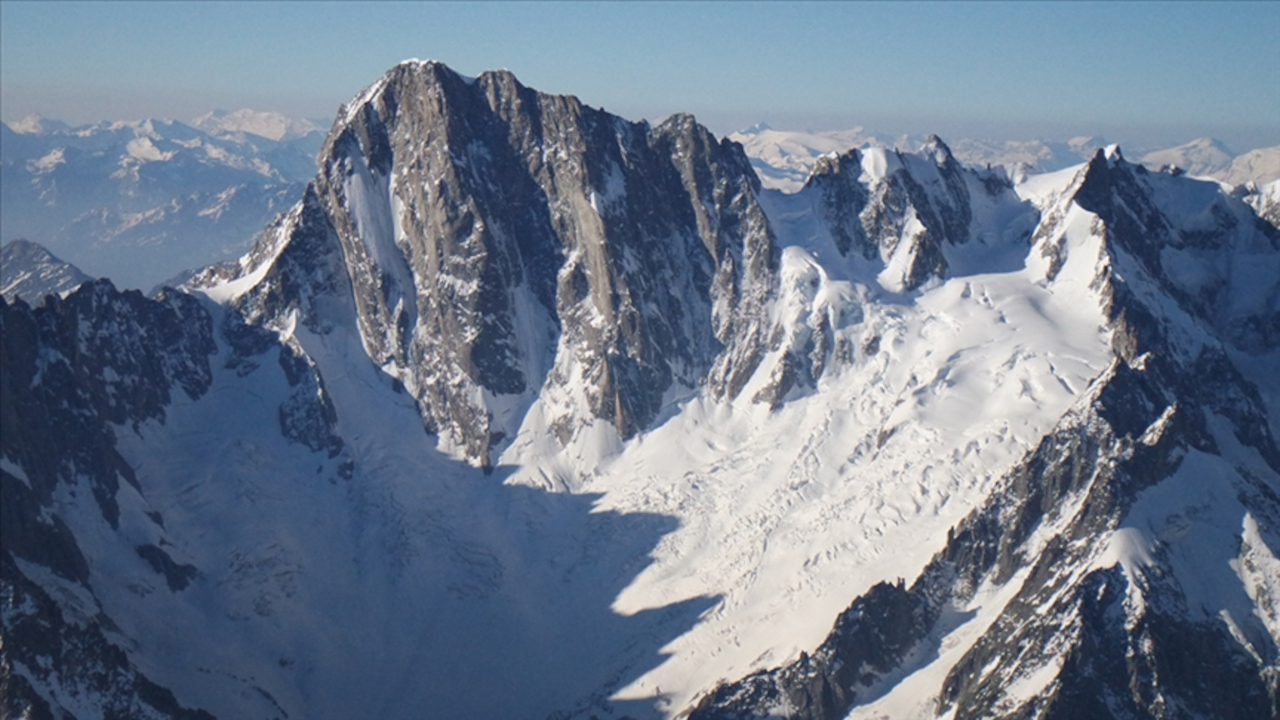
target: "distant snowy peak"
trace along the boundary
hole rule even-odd
[[[882,134],[869,132],[860,127],[839,131],[809,132],[776,130],[764,123],[758,123],[742,131],[731,134],[728,138],[743,145],[744,149],[764,186],[792,193],[803,186],[819,157],[829,153],[842,153],[850,149],[877,146],[891,147],[907,141],[906,137],[895,139]]]
[[[1255,149],[1234,158],[1229,168],[1216,178],[1234,186],[1251,182],[1261,185],[1280,180],[1280,145],[1266,148]]]
[[[860,126],[848,130],[815,132],[777,130],[762,122],[728,136],[743,146],[764,187],[795,193],[803,186],[821,156],[857,148],[886,147],[901,150],[916,150],[930,142],[922,136],[895,136],[869,131]],[[958,162],[975,167],[1009,166],[1014,174],[1053,172],[1088,161],[1096,150],[1112,144],[1102,136],[1079,136],[1063,141],[1037,139],[1002,141],[962,138],[949,143],[951,151]],[[1201,138],[1177,147],[1143,153],[1143,147],[1132,154],[1151,170],[1174,167],[1193,176],[1212,178],[1234,185],[1250,182],[1261,184],[1280,178],[1280,146],[1259,149],[1237,156],[1220,141],[1210,138]]]
[[[19,239],[4,245],[0,252],[0,295],[9,300],[20,298],[29,303],[36,304],[47,294],[63,294],[73,290],[92,278],[73,265],[60,260],[37,243]]]
[[[1087,159],[1098,149],[1108,145],[1108,141],[1100,136],[1081,136],[1062,142],[1035,139],[1022,141],[1015,140],[1001,141],[962,139],[953,143],[953,149],[958,159],[965,164],[981,167],[988,166],[1020,166],[1032,172],[1051,172],[1075,165]]]
[[[930,144],[930,137],[907,135],[894,136],[868,130],[860,126],[840,131],[807,132],[775,130],[762,122],[728,137],[742,144],[765,187],[791,192],[799,190],[812,172],[819,157],[829,153],[840,153],[857,148],[881,147],[899,150],[916,150]],[[958,162],[977,167],[1018,165],[1035,172],[1049,172],[1078,164],[1088,159],[1094,150],[1105,145],[1107,140],[1094,135],[1058,142],[1040,140],[1018,141],[995,141],[964,138],[951,143],[950,150]]]
[[[212,135],[222,135],[230,133],[247,133],[277,141],[300,138],[312,133],[323,132],[323,128],[308,119],[290,117],[278,112],[260,111],[246,108],[234,111],[216,110],[196,118],[192,121],[192,125]]]
[[[64,122],[34,113],[12,123],[5,123],[12,131],[21,135],[33,135],[37,136],[68,132],[83,137],[96,132],[130,129],[146,135],[172,135],[174,126],[190,127],[216,137],[244,133],[279,142],[299,139],[314,133],[324,133],[325,129],[310,119],[293,117],[275,111],[262,111],[245,108],[233,111],[215,110],[195,118],[188,125],[169,119],[118,120],[73,127]]]
[[[39,135],[66,129],[67,125],[60,121],[48,119],[37,113],[29,115],[20,120],[13,123],[6,123],[10,129],[19,134],[28,135]]]
[[[1163,167],[1177,167],[1191,175],[1203,177],[1217,177],[1231,168],[1235,154],[1216,139],[1204,137],[1179,146],[1148,153],[1141,158],[1141,162],[1152,169],[1159,169]]]
[[[1141,163],[1153,170],[1172,169],[1197,177],[1211,178],[1233,186],[1240,186],[1249,183],[1261,185],[1280,179],[1280,145],[1255,149],[1238,155],[1220,141],[1212,138],[1201,138],[1179,146],[1147,153],[1141,157]]]

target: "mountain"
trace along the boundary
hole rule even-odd
[[[802,188],[821,156],[831,153],[839,154],[851,149],[877,147],[899,149],[918,148],[928,140],[924,136],[892,136],[858,127],[849,130],[816,132],[780,131],[761,123],[745,130],[730,134],[729,138],[742,144],[765,187],[793,193]],[[1106,141],[1099,137],[1078,137],[1065,142],[1050,142],[1041,140],[996,142],[963,138],[952,144],[952,151],[959,162],[977,167],[1019,165],[1033,172],[1051,172],[1075,165],[1089,158],[1093,151],[1106,145]]]
[[[73,265],[63,262],[36,243],[20,239],[4,245],[0,250],[0,294],[8,299],[21,298],[29,303],[36,304],[47,294],[65,294],[92,279]]]
[[[292,118],[277,112],[256,111],[248,108],[234,111],[216,110],[196,118],[191,122],[191,126],[218,137],[239,133],[247,133],[275,141],[290,140],[315,136],[317,145],[316,150],[323,137],[323,129],[310,120],[299,118]]]
[[[1141,162],[1154,170],[1165,166],[1175,166],[1195,176],[1216,177],[1230,169],[1235,154],[1220,142],[1212,138],[1200,138],[1180,146],[1148,153],[1142,157]]]
[[[793,191],[802,187],[818,158],[827,153],[841,153],[851,148],[868,146],[893,147],[895,139],[857,127],[843,131],[812,132],[778,131],[764,123],[759,123],[751,127],[730,135],[729,139],[741,144],[765,187]],[[903,137],[900,141],[905,144],[911,141]]]
[[[40,135],[68,130],[68,125],[60,121],[46,118],[36,113],[27,116],[20,120],[9,125],[10,130],[15,133],[25,135]]]
[[[1109,335],[1113,358],[1031,451],[1001,478],[988,498],[947,534],[946,542],[913,580],[877,583],[847,607],[821,645],[791,662],[721,686],[702,699],[690,718],[753,717],[772,712],[801,718],[870,717],[1276,717],[1276,615],[1272,604],[1277,580],[1275,471],[1280,465],[1274,430],[1277,386],[1258,371],[1273,364],[1280,333],[1276,256],[1280,234],[1250,219],[1208,183],[1184,183],[1099,153],[1064,189],[1038,199],[1045,219],[1033,237],[1032,255],[1054,285],[1081,260]],[[1174,224],[1191,213],[1217,216],[1210,230]]]
[[[1215,177],[1233,186],[1237,186],[1252,182],[1258,185],[1263,185],[1280,180],[1280,146],[1256,149],[1235,157],[1232,161],[1230,167]]]
[[[393,68],[340,111],[301,200],[270,223],[251,251],[148,299],[98,280],[37,307],[8,299],[0,309],[3,673],[8,714],[109,713],[146,717],[850,717],[1276,717],[1280,495],[1280,231],[1256,214],[1265,197],[1127,162],[1114,146],[1060,172],[1027,176],[967,166],[936,136],[911,153],[875,147],[822,156],[798,193],[763,189],[741,145],[716,138],[685,114],[651,127],[525,87],[504,70],[466,78],[435,62],[408,61]]]
[[[6,242],[19,238],[35,239],[59,255],[94,274],[110,277],[121,286],[147,289],[185,269],[197,268],[244,253],[269,219],[298,200],[306,181],[315,173],[315,155],[321,139],[320,133],[274,140],[237,131],[214,135],[175,121],[107,122],[74,128],[35,117],[13,127],[0,125],[0,198],[6,211],[0,217],[0,235]]]
[[[322,152],[323,165],[306,202],[324,210],[318,225],[280,226],[281,235],[336,236],[355,300],[360,336],[376,365],[402,385],[421,407],[428,431],[439,434],[465,459],[487,467],[497,447],[515,436],[513,407],[527,406],[541,391],[546,423],[562,442],[599,418],[627,439],[656,418],[668,392],[686,394],[707,379],[718,394],[732,394],[759,361],[769,274],[777,258],[766,220],[755,201],[755,177],[737,146],[716,141],[687,116],[675,116],[656,128],[627,123],[566,99],[547,99],[517,85],[511,75],[487,74],[481,84],[467,84],[439,65],[403,66],[340,117]],[[263,288],[235,300],[241,313],[268,323],[276,293]],[[274,251],[261,247],[252,263],[234,269],[240,276],[259,271]],[[199,288],[224,280],[220,271],[193,282]]]
[[[806,132],[776,130],[762,123],[728,136],[743,145],[764,186],[794,193],[803,186],[822,155],[869,147],[918,148],[927,141],[925,137],[905,135],[897,137],[871,132],[859,127],[844,131]],[[1280,177],[1280,148],[1263,148],[1236,155],[1219,141],[1211,138],[1202,138],[1177,147],[1150,151],[1141,156],[1141,162],[1152,170],[1175,167],[1194,176],[1214,178],[1234,186],[1250,182],[1261,185]],[[1110,143],[1100,136],[1081,136],[1062,142],[1042,140],[1004,141],[961,139],[950,144],[954,155],[961,163],[976,167],[1008,166],[1013,174],[1055,172],[1078,164]]]

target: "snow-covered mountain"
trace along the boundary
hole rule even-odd
[[[1000,141],[961,139],[954,143],[955,156],[966,164],[979,167],[1009,166],[1016,171],[1042,173],[1052,172],[1077,165],[1082,161],[1087,160],[1099,149],[1109,145],[1108,141],[1100,136],[1079,136],[1063,141],[1031,140],[1019,141],[1012,140]]]
[[[340,112],[302,199],[269,226],[251,252],[148,300],[98,280],[36,308],[7,300],[0,315],[3,671],[7,712],[240,717],[1277,717],[1280,494],[1280,232],[1254,212],[1269,196],[1132,165],[1113,147],[1058,173],[1011,177],[1004,167],[968,168],[936,137],[914,153],[876,147],[820,157],[801,191],[763,189],[742,148],[679,114],[654,127],[521,86],[507,71],[466,78],[437,63],[410,61],[393,68]]]
[[[1206,137],[1197,139],[1179,146],[1148,153],[1141,158],[1141,162],[1150,168],[1159,170],[1164,167],[1176,167],[1195,176],[1204,177],[1215,177],[1230,170],[1235,154],[1218,140]]]
[[[1240,186],[1251,182],[1257,185],[1271,184],[1280,179],[1280,146],[1256,149],[1235,157],[1227,170],[1214,177],[1234,186]]]
[[[777,130],[762,123],[732,134],[728,138],[742,144],[765,187],[793,193],[802,188],[821,156],[831,153],[841,154],[849,150],[876,147],[900,150],[915,150],[927,142],[927,137],[908,135],[893,136],[856,127],[850,130],[810,132]],[[999,142],[964,138],[951,144],[952,152],[959,162],[977,167],[1013,166],[1034,172],[1051,172],[1075,165],[1089,158],[1093,152],[1108,144],[1102,137],[1077,137],[1062,143],[1040,140]]]
[[[853,148],[865,147],[919,146],[918,139],[908,137],[894,138],[858,127],[843,131],[805,132],[776,130],[764,123],[759,123],[744,130],[731,134],[728,138],[741,144],[765,187],[793,191],[802,188],[819,157],[829,153],[841,153]]]
[[[37,243],[19,239],[0,247],[0,295],[7,299],[21,298],[30,304],[38,304],[46,294],[65,294],[92,279],[73,265],[58,259]]]
[[[1276,618],[1273,603],[1277,586],[1275,471],[1280,465],[1274,434],[1278,392],[1273,378],[1280,325],[1276,232],[1252,220],[1210,183],[1187,182],[1100,153],[1086,166],[1028,182],[1015,189],[1042,213],[1023,272],[1042,277],[1053,294],[1065,283],[1085,288],[1110,346],[1108,366],[1077,389],[1069,407],[964,520],[952,528],[923,569],[900,580],[879,582],[848,606],[820,646],[787,663],[720,686],[702,699],[690,718],[744,717],[772,713],[807,718],[855,717],[1275,717]]]
[[[216,110],[196,118],[191,122],[192,126],[215,136],[223,137],[229,134],[246,133],[276,141],[291,140],[302,138],[316,134],[318,141],[323,138],[323,128],[308,119],[302,118],[293,118],[277,112],[268,112],[249,109],[242,109],[234,111]]]
[[[244,253],[269,219],[298,200],[305,183],[315,172],[315,156],[323,136],[318,132],[297,136],[282,134],[279,140],[246,133],[246,126],[268,133],[270,120],[286,119],[242,113],[226,116],[214,135],[175,121],[108,122],[73,128],[37,117],[0,127],[0,197],[5,211],[0,217],[0,236],[6,242],[20,238],[39,242],[69,261],[97,275],[111,277],[119,286],[149,289],[185,269],[193,269]]]
[[[819,158],[825,154],[872,147],[914,150],[928,141],[923,136],[892,136],[868,131],[861,127],[843,131],[808,132],[776,130],[762,123],[728,136],[743,145],[765,187],[793,193],[803,187]],[[1177,168],[1194,176],[1214,178],[1234,186],[1250,182],[1261,185],[1280,177],[1280,148],[1260,148],[1236,156],[1219,141],[1211,138],[1202,138],[1177,147],[1153,150],[1142,155],[1141,162],[1152,170]],[[1052,172],[1079,164],[1110,143],[1100,136],[1080,136],[1063,142],[1042,140],[1014,141],[960,139],[951,144],[952,153],[962,163],[976,167],[1008,166],[1012,174]]]

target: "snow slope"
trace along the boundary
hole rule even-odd
[[[1229,168],[1215,177],[1234,186],[1252,182],[1260,186],[1280,180],[1280,145],[1271,147],[1255,149],[1234,158]]]

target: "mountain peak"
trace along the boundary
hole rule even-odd
[[[1207,150],[1211,149],[1225,153],[1229,155],[1235,155],[1236,153],[1226,146],[1224,142],[1216,138],[1205,136],[1194,140],[1181,147],[1191,147],[1202,148]]]
[[[350,125],[362,113],[376,103],[385,111],[395,112],[398,96],[414,97],[435,102],[442,98],[458,96],[462,89],[476,84],[478,78],[462,75],[443,63],[435,60],[410,59],[401,62],[391,68],[379,79],[365,88],[339,110],[340,125]],[[502,75],[489,70],[487,76],[498,81],[499,86],[504,85]]]
[[[949,146],[936,134],[930,134],[920,149],[920,154],[932,157],[940,166],[954,160],[952,152]]]
[[[38,303],[45,295],[69,292],[92,278],[73,265],[59,259],[40,244],[20,238],[5,244],[0,250],[0,295],[8,299],[20,298],[34,305]]]
[[[68,124],[47,118],[38,113],[33,113],[13,123],[7,125],[16,133],[27,135],[42,135],[66,129]]]
[[[196,128],[215,136],[238,133],[246,133],[277,141],[303,137],[311,133],[322,131],[320,127],[308,119],[291,117],[279,112],[244,108],[233,111],[215,110],[192,120],[191,125]]]
[[[1211,176],[1229,171],[1235,155],[1219,140],[1209,137],[1202,137],[1182,145],[1148,153],[1141,158],[1141,162],[1152,169],[1177,168],[1194,176]]]

